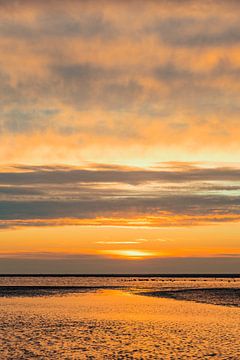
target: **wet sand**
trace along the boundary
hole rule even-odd
[[[146,291],[141,293],[142,295],[149,296],[157,297],[168,298],[179,300],[194,301],[196,302],[210,304],[226,306],[233,306],[240,307],[240,288],[204,288],[202,289],[189,289],[169,291],[152,291],[150,292]]]
[[[60,296],[18,297],[1,297],[0,302],[0,359],[129,359],[212,359],[240,359],[240,313],[238,308],[212,305],[186,301],[146,296],[141,296],[118,290],[105,290]]]
[[[46,296],[59,296],[77,293],[96,292],[102,290],[121,290],[132,293],[137,295],[141,295],[155,297],[167,298],[179,300],[193,301],[202,303],[226,306],[233,306],[240,307],[240,288],[195,288],[163,290],[156,290],[152,291],[132,288],[131,287],[117,286],[109,286],[105,285],[97,286],[46,286],[28,286],[0,286],[0,297],[24,297],[31,296],[29,297]]]
[[[54,286],[0,286],[0,297],[21,297],[54,296],[60,296],[70,294],[78,293],[95,292],[100,290],[115,289],[122,289],[118,286],[102,286],[104,285],[98,286]]]

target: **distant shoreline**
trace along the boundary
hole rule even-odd
[[[178,278],[240,278],[240,274],[173,274],[138,274],[29,274],[19,274],[15,273],[17,274],[0,274],[0,277],[140,277],[138,278],[142,277],[149,278],[147,277],[173,278],[171,277]]]

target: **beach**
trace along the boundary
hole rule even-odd
[[[25,284],[25,292],[23,284],[19,294],[10,291],[13,280],[8,283],[10,293],[8,295],[1,293],[0,304],[0,359],[164,359],[206,359],[210,358],[223,359],[239,359],[240,351],[239,343],[240,331],[240,312],[238,306],[219,305],[186,300],[180,300],[164,297],[160,294],[152,294],[142,285],[143,279],[131,280],[128,288],[124,281],[110,279],[108,288],[100,288],[107,280],[91,279],[100,284],[98,288],[83,286],[77,291],[76,287],[66,291],[66,285],[61,289],[54,288],[54,292],[43,293],[39,290],[30,286],[26,289],[27,284],[34,279],[22,279]],[[219,280],[208,279],[207,286],[211,283],[219,284]],[[88,279],[75,279],[75,282],[84,283]],[[225,289],[228,281],[221,280]],[[132,285],[133,281],[139,284],[133,289]],[[197,280],[192,291],[197,291]],[[45,282],[57,281],[54,279],[45,279]],[[118,289],[115,283],[123,283]],[[228,298],[231,291],[230,283],[228,293]],[[187,287],[190,279],[185,279]],[[235,287],[239,285],[239,281],[235,281]],[[142,294],[141,289],[145,290],[147,294]],[[71,279],[60,280],[64,283]],[[38,284],[44,281],[38,278]],[[216,287],[211,287],[213,292]],[[181,287],[183,282],[181,278]]]

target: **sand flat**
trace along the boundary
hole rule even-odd
[[[239,339],[240,335],[240,309],[235,308],[162,298],[158,298],[136,295],[118,290],[102,290],[97,292],[61,296],[0,298],[0,305],[0,359],[150,359],[206,359],[210,358],[223,359],[239,359],[240,353]]]

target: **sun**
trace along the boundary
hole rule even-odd
[[[105,253],[103,254],[108,255],[115,257],[121,257],[131,259],[140,259],[148,257],[153,257],[157,254],[154,252],[139,250],[105,250],[101,253]]]

